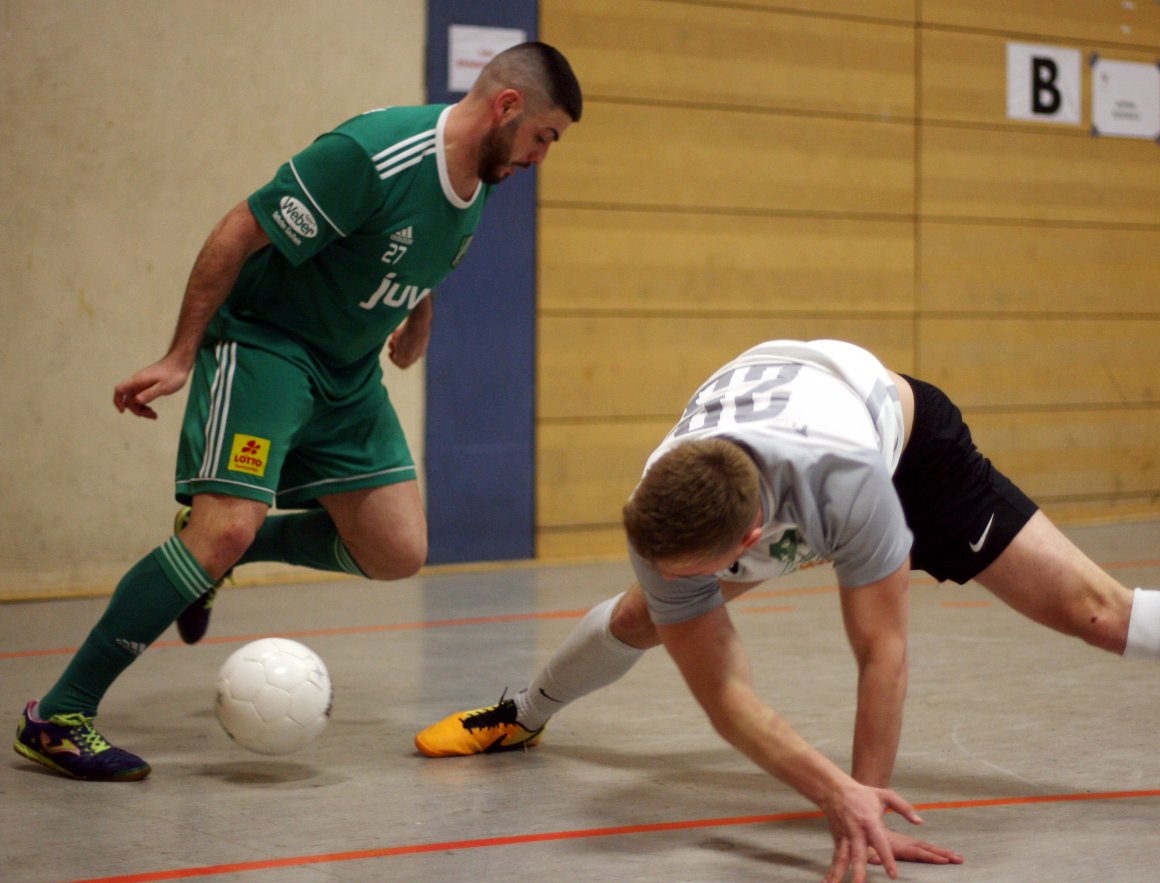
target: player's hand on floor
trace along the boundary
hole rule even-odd
[[[911,805],[895,792],[889,789],[867,787],[853,782],[850,787],[842,789],[834,802],[823,807],[834,841],[834,849],[832,863],[823,883],[841,883],[849,872],[852,883],[865,883],[871,854],[877,858],[891,879],[896,879],[898,875],[890,837],[892,833],[882,820],[885,809],[892,809],[913,824],[921,824],[921,820]]]
[[[945,864],[961,864],[964,860],[962,855],[952,850],[940,847],[926,841],[922,841],[900,832],[888,831],[887,836],[895,860],[922,863]],[[871,849],[868,860],[871,864],[880,865],[881,861],[875,851]]]

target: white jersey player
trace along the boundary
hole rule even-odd
[[[682,418],[648,460],[645,471],[677,445],[704,438],[725,438],[743,448],[758,463],[763,520],[761,537],[725,570],[710,577],[667,579],[630,549],[630,554],[655,622],[681,622],[723,603],[718,581],[750,582],[783,575],[810,564],[832,561],[843,584],[863,585],[895,571],[909,552],[912,537],[890,482],[903,450],[905,428],[899,392],[885,367],[866,351],[844,341],[826,340],[813,342],[771,341],[752,348],[714,374],[692,398]]]
[[[623,514],[638,585],[590,610],[524,690],[498,704],[452,715],[416,735],[419,751],[434,757],[509,750],[537,744],[549,717],[567,704],[623,676],[647,649],[663,643],[717,731],[751,760],[816,803],[825,813],[835,844],[827,881],[864,880],[872,849],[892,878],[898,861],[961,863],[959,853],[886,828],[882,815],[887,807],[916,823],[914,810],[889,787],[898,747],[907,680],[907,597],[912,569],[959,583],[974,579],[1011,607],[1042,624],[1114,653],[1160,658],[1160,592],[1126,588],[1082,555],[1022,492],[978,451],[957,407],[936,386],[889,371],[865,350],[839,341],[771,341],[749,350],[708,378],[651,458]],[[858,669],[852,768],[848,775],[806,742],[755,693],[746,656],[725,604],[761,581],[824,559],[834,562],[843,620]]]

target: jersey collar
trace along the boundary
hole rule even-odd
[[[447,200],[455,207],[459,209],[465,209],[470,208],[478,197],[483,187],[482,180],[478,182],[475,190],[470,199],[466,200],[459,197],[452,186],[448,172],[445,151],[445,125],[452,106],[448,106],[440,114],[436,128],[436,155],[439,178],[443,192]]]

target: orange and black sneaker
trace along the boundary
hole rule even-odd
[[[516,720],[517,709],[513,699],[502,699],[496,705],[455,714],[421,731],[415,738],[415,745],[422,754],[432,757],[462,756],[483,753],[492,753],[534,747],[539,741],[545,726],[530,731]]]
[[[78,713],[53,715],[47,722],[36,717],[37,701],[30,701],[26,707],[18,724],[14,746],[17,753],[58,773],[76,779],[94,781],[131,781],[143,779],[152,771],[150,765],[141,758],[109,744],[93,726],[93,717]]]

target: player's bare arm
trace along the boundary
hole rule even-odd
[[[863,586],[842,588],[840,596],[845,627],[858,667],[858,698],[854,737],[852,775],[861,783],[878,787],[889,787],[899,744],[908,674],[907,651],[909,560],[883,580]],[[954,851],[896,832],[889,832],[888,837],[895,860],[942,864],[963,862],[962,856]]]
[[[880,787],[889,787],[899,744],[908,675],[907,643],[909,559],[900,568],[882,580],[862,586],[841,588],[840,595],[844,625],[858,668],[857,711],[854,734],[852,776],[864,784]]]
[[[243,200],[218,223],[205,242],[195,262],[188,281],[172,342],[165,357],[115,386],[114,405],[122,413],[127,410],[139,417],[156,420],[157,414],[148,404],[157,398],[177,392],[183,387],[192,369],[195,355],[210,320],[226,299],[246,259],[271,241],[256,221],[247,203]]]
[[[388,355],[392,363],[402,369],[408,368],[425,355],[429,343],[433,319],[433,296],[430,295],[418,303],[401,326],[393,332],[388,341]]]
[[[721,736],[762,768],[813,801],[825,813],[835,844],[832,864],[826,880],[838,883],[849,870],[857,883],[864,880],[872,848],[892,878],[898,874],[882,814],[886,808],[892,808],[913,823],[921,823],[911,806],[893,791],[860,784],[810,745],[774,710],[762,702],[753,689],[750,665],[739,638],[724,607],[682,623],[656,626],[661,638],[694,695]]]

